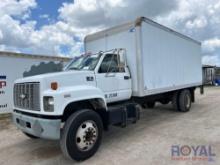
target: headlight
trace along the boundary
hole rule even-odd
[[[53,112],[54,110],[54,98],[50,96],[45,96],[43,100],[44,102],[44,111],[47,112]]]

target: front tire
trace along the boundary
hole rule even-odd
[[[61,149],[65,156],[66,156],[77,161],[81,161],[87,159],[95,154],[99,147],[101,143],[102,137],[103,125],[102,121],[100,117],[96,112],[91,110],[86,109],[84,110],[80,110],[72,114],[68,119],[65,124],[61,137],[60,143]]]

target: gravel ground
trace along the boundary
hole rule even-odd
[[[104,133],[102,144],[97,153],[91,158],[83,162],[79,163],[66,159],[62,154],[59,146],[59,142],[54,141],[36,140],[29,139],[13,126],[9,119],[0,120],[0,165],[21,165],[30,164],[39,165],[74,164],[104,165],[102,164],[132,164],[154,165],[189,164],[196,164],[200,165],[207,164],[220,165],[220,88],[212,88],[206,88],[204,95],[196,94],[196,102],[192,107],[191,111],[187,113],[180,113],[173,111],[171,105],[166,105],[166,106],[158,104],[154,109],[147,109],[142,111],[141,119],[137,124],[129,125],[128,127],[124,128],[111,127],[109,131]],[[187,145],[192,146],[203,145],[212,147],[212,151],[216,154],[211,161],[203,160],[172,160],[171,153],[171,145]]]

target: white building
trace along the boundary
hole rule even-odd
[[[24,54],[8,52],[0,52],[0,114],[3,113],[7,113],[12,111],[13,99],[13,84],[16,79],[29,76],[46,73],[50,72],[54,72],[61,71],[63,67],[70,59],[70,58],[54,56],[48,56],[36,55]]]

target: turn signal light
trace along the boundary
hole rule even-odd
[[[53,90],[57,90],[58,88],[58,83],[56,82],[52,82],[51,85],[51,89]]]

